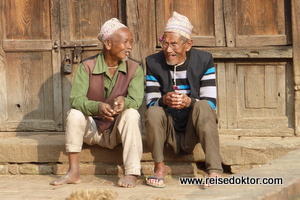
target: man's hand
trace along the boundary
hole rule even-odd
[[[184,93],[185,94],[181,94],[182,98],[182,104],[181,104],[179,109],[186,108],[184,107],[189,107],[191,103],[191,101],[192,101],[190,97],[189,97]]]
[[[113,111],[114,110],[117,116],[119,114],[123,111],[124,107],[125,99],[123,96],[118,96],[118,97],[114,99]]]
[[[168,106],[173,108],[180,109],[184,108],[189,106],[191,102],[191,98],[189,97],[185,94],[181,94],[178,92],[169,92],[163,96],[163,103]]]
[[[112,117],[116,115],[116,113],[111,107],[109,104],[103,102],[98,105],[99,115],[103,119],[108,122],[114,121],[114,117]]]

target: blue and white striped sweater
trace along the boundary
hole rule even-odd
[[[196,100],[205,99],[207,100],[213,109],[216,109],[216,105],[209,99],[216,99],[217,97],[216,93],[217,94],[215,82],[215,68],[214,67],[210,68],[206,71],[201,79],[201,85],[199,93],[200,95],[200,99],[196,99]],[[191,91],[190,90],[191,88],[188,81],[187,76],[187,66],[182,65],[184,66],[178,66],[176,70],[176,72],[174,69],[170,69],[170,73],[172,78],[172,83],[177,86],[174,90],[181,93],[185,93],[189,96]],[[147,94],[146,101],[148,106],[158,105],[158,101],[162,96],[159,82],[158,81],[151,73],[147,73],[146,78],[146,88]]]

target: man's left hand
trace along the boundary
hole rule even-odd
[[[114,99],[113,111],[114,110],[117,116],[119,114],[123,111],[124,107],[125,99],[123,96],[118,96],[118,97]]]

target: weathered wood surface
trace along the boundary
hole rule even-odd
[[[59,0],[45,1],[25,1],[19,2],[6,0],[1,3],[1,13],[4,17],[3,21],[5,29],[1,38],[1,50],[4,54],[5,62],[1,66],[6,70],[0,75],[5,76],[0,81],[6,81],[1,84],[5,91],[0,97],[5,107],[2,111],[1,116],[3,116],[0,129],[2,131],[25,130],[59,131],[63,130],[62,125],[62,117],[61,112],[62,106],[60,72],[59,57],[59,53],[53,50],[54,41],[59,39],[60,31],[57,12]]]
[[[134,0],[126,0],[127,14],[126,12],[127,18],[127,25],[134,34],[135,44],[130,56],[137,60],[142,62],[145,69],[145,58],[149,55],[155,52],[156,43],[155,22],[155,11],[154,13],[155,7],[154,1]]]
[[[155,9],[156,13],[156,17],[155,19],[156,23],[156,37],[157,39],[162,35],[164,27],[168,20],[172,15],[173,11],[177,12],[188,17],[193,26],[194,26],[192,36],[195,46],[225,46],[225,34],[223,21],[223,17],[222,0],[207,0],[199,1],[191,0],[185,1],[167,0],[162,1],[156,1],[156,7]]]

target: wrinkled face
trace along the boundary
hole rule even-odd
[[[166,59],[167,64],[170,65],[176,65],[181,63],[185,61],[186,57],[186,52],[189,51],[192,46],[192,40],[189,40],[176,33],[169,32],[165,32],[162,39],[162,48],[164,52]]]
[[[122,28],[118,30],[105,42],[106,49],[109,50],[110,54],[110,56],[114,59],[118,61],[126,61],[128,58],[129,54],[133,47],[133,37],[131,32],[126,28]]]

